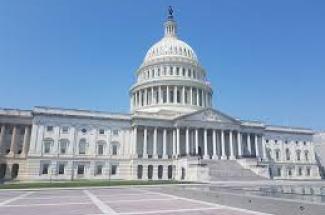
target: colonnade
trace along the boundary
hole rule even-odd
[[[2,124],[1,126],[0,141],[0,154],[5,154],[12,155],[19,154],[26,155],[28,151],[29,142],[30,140],[31,130],[31,126],[29,125],[21,125],[15,124],[11,125],[7,124]],[[22,142],[18,140],[21,139],[22,134],[23,135],[22,140]],[[10,145],[9,142],[6,142],[6,140],[10,140]],[[7,135],[10,135],[10,138],[7,137]]]
[[[232,160],[243,157],[254,157],[258,158],[265,157],[265,149],[264,138],[261,134],[255,133],[242,132],[237,130],[224,129],[194,128],[169,128],[147,127],[133,127],[133,143],[134,145],[133,152],[137,157],[148,158],[161,158],[165,159],[175,157],[194,155],[199,155],[206,159],[220,159],[224,160],[228,159]]]
[[[204,89],[199,88],[195,87],[179,86],[175,85],[163,85],[161,86],[154,86],[138,90],[133,92],[131,99],[131,103],[134,108],[146,106],[150,105],[167,104],[173,104],[192,105],[204,107],[212,107],[212,93]]]

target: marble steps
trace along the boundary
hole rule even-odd
[[[209,171],[210,181],[214,181],[235,180],[242,181],[251,180],[263,180],[264,178],[255,174],[253,171],[244,168],[234,160],[217,160],[211,161],[212,160],[204,162],[208,165]]]

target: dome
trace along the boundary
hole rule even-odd
[[[199,62],[196,54],[191,46],[177,37],[177,25],[173,17],[173,11],[169,7],[168,14],[168,18],[164,25],[164,35],[160,40],[150,47],[146,54],[142,63],[136,71],[136,83],[130,87],[130,96],[131,112],[136,113],[145,112],[155,114],[164,114],[169,113],[173,115],[191,112],[212,107],[212,99],[213,91],[209,83],[206,78],[206,72]]]
[[[160,41],[156,43],[148,50],[146,55],[144,59],[144,62],[146,62],[166,57],[180,57],[197,62],[198,60],[196,55],[193,49],[186,43],[184,41],[180,40],[176,37],[172,37],[164,36]]]

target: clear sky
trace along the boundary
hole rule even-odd
[[[208,77],[214,88],[214,104],[217,109],[241,119],[260,120],[270,124],[287,125],[325,130],[325,0],[307,0],[209,0],[194,1],[182,0],[177,1],[167,0],[114,0],[0,0],[0,107],[30,109],[36,105],[97,110],[113,112],[129,112],[128,89],[135,80],[134,72],[141,63],[148,48],[163,35],[163,23],[166,17],[167,5],[173,5],[179,28],[179,37],[189,43],[196,52],[201,63],[208,73]]]

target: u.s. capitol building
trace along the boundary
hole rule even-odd
[[[31,110],[0,109],[0,177],[3,181],[7,179],[28,180],[119,179],[134,180],[166,180],[170,179],[199,181],[220,180],[289,179],[320,179],[321,159],[315,153],[315,139],[324,141],[324,136],[308,129],[267,125],[262,122],[252,121],[245,121],[232,117],[214,109],[212,103],[213,90],[207,79],[207,73],[199,62],[193,49],[177,37],[177,26],[171,10],[164,25],[164,37],[150,48],[136,73],[137,81],[129,90],[131,113],[121,114],[83,110],[40,107],[36,107]]]

